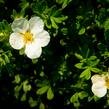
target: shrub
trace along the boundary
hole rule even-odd
[[[96,74],[101,75],[107,75],[108,79],[109,55],[109,0],[46,0],[9,0],[0,0],[0,47],[0,87],[0,109],[15,108],[23,108],[28,109],[28,108],[51,109],[59,108],[62,109],[86,109],[90,107],[94,108],[105,109],[109,107],[109,92],[103,97],[98,97],[94,95],[91,89],[92,85],[91,77]],[[41,54],[34,58],[35,59],[29,57],[28,53],[32,53],[32,49],[28,49],[31,51],[25,52],[25,45],[22,49],[18,50],[13,49],[12,45],[9,40],[12,33],[18,31],[18,27],[22,28],[21,27],[20,23],[22,23],[20,20],[12,26],[15,21],[19,19],[24,19],[29,20],[35,16],[40,18],[44,24],[43,30],[47,32],[42,35],[49,35],[51,40],[47,42],[46,46],[44,46],[42,41],[39,48],[35,50],[37,54],[39,49],[41,50]],[[29,33],[29,29],[26,33],[22,33],[19,29],[19,34],[26,37],[26,38],[30,38],[29,35],[34,35]],[[34,31],[39,32],[38,35],[43,31],[39,31],[40,27],[41,29],[40,23],[37,22],[38,26]],[[19,39],[15,39],[12,43],[17,43]],[[38,36],[36,35],[36,41],[40,41],[37,38]],[[24,21],[23,24],[27,25]],[[31,24],[34,25],[34,22]]]

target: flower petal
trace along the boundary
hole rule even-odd
[[[28,57],[32,59],[34,59],[40,57],[41,53],[42,53],[42,49],[40,45],[39,47],[39,42],[38,44],[35,40],[34,42],[27,44],[25,49],[25,53],[27,56]]]
[[[107,92],[107,88],[104,86],[103,86],[101,82],[99,82],[92,85],[92,91],[94,94],[95,95],[99,97],[101,97],[105,96],[105,95]]]
[[[48,44],[50,40],[50,36],[48,32],[44,30],[43,31],[37,34],[36,35],[36,39],[40,44],[41,47],[43,47],[47,45],[48,45]]]
[[[37,16],[33,17],[29,20],[29,22],[30,26],[29,24],[31,33],[36,34],[34,33],[38,33],[42,31],[44,27],[44,23],[42,19],[39,17],[35,17]]]
[[[15,20],[14,20],[11,26],[13,31],[16,32],[22,32],[20,33],[27,31],[29,28],[29,22],[24,18],[19,18]]]
[[[18,33],[12,33],[10,36],[9,41],[10,45],[15,49],[20,49],[24,46],[24,42],[22,36]]]
[[[104,85],[105,81],[105,77],[104,76],[98,75],[97,74],[91,77],[91,79],[93,84],[98,82],[102,82]]]

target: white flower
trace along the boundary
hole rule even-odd
[[[13,22],[11,27],[12,27],[13,32],[10,36],[9,41],[10,44],[13,48],[18,50],[24,47],[25,47],[25,53],[27,56],[28,57],[32,59],[34,59],[40,57],[40,56],[42,52],[42,47],[46,47],[44,46],[48,45],[49,41],[50,41],[50,37],[48,32],[44,30],[44,22],[39,18],[41,17],[32,17],[29,21],[24,18],[19,18],[17,19]]]
[[[107,90],[109,87],[109,77],[108,76],[100,75],[94,75],[94,77],[93,75],[91,79],[92,81],[92,91],[96,96],[101,97],[105,96],[107,92]]]

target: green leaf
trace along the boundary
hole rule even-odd
[[[99,97],[94,95],[93,98],[96,103],[99,99]]]
[[[93,100],[93,96],[89,97],[91,96],[88,97],[88,102],[92,101]]]
[[[90,69],[88,68],[86,69],[81,73],[80,78],[84,78],[88,80],[89,78],[90,80],[91,74]]]
[[[54,95],[53,91],[52,91],[51,87],[50,87],[47,92],[47,96],[48,100],[49,100],[53,99]]]
[[[81,91],[81,93],[80,91],[78,95],[80,99],[82,99],[86,97],[88,97],[88,93],[84,91]]]
[[[4,55],[6,63],[9,63],[10,62],[9,58],[6,54]]]
[[[85,33],[85,28],[84,27],[79,30],[78,34],[81,35]]]
[[[40,109],[45,109],[45,107],[43,103],[40,103],[39,108]]]
[[[108,19],[104,22],[104,26],[105,30],[109,30],[109,19]]]
[[[19,86],[18,84],[14,89],[15,92],[19,92],[21,90],[22,86],[22,84]]]
[[[26,101],[26,93],[24,93],[21,98],[21,101]]]
[[[20,94],[19,92],[15,92],[14,95],[17,100]]]
[[[62,8],[64,8],[68,5],[71,0],[56,0],[56,1],[58,4],[62,4]]]
[[[93,61],[88,61],[88,65],[94,67],[100,62],[100,59],[97,59]]]
[[[105,44],[104,44],[100,42],[97,44],[97,48],[101,50],[99,51],[105,52],[106,50]],[[109,36],[109,33],[105,32],[104,31],[104,36]]]
[[[51,29],[52,26],[51,23],[50,24],[48,20],[43,21],[45,22],[45,24],[48,29]]]
[[[91,68],[91,71],[97,73],[101,72],[101,70],[97,68]]]
[[[39,95],[42,95],[43,94],[48,90],[49,86],[46,86],[39,88],[36,93]]]
[[[83,68],[83,64],[85,63],[79,63],[75,64],[75,67],[79,69],[82,69]]]
[[[58,4],[62,4],[63,2],[63,0],[57,0],[56,1]]]
[[[75,52],[75,56],[79,59],[82,60],[83,58],[80,54],[76,53]]]
[[[15,78],[14,82],[16,83],[20,83],[20,78],[19,74],[15,76]]]
[[[78,93],[77,91],[70,99],[70,102],[74,104],[76,107],[80,106],[79,99],[79,98],[82,99],[88,96],[88,94],[84,91],[82,91]]]
[[[78,93],[75,93],[70,99],[70,101],[71,103],[78,102]]]
[[[71,0],[64,0],[64,2],[62,6],[62,8],[65,8],[68,4],[70,1]]]
[[[53,20],[57,23],[61,23],[62,21],[60,16],[60,18],[52,17]]]
[[[23,88],[24,92],[30,91],[31,89],[31,85],[27,83],[29,82],[27,80],[23,82]]]
[[[29,2],[28,2],[25,0],[23,0],[20,4],[20,8],[21,6],[22,10],[25,10],[28,6],[29,8]]]
[[[44,77],[44,73],[45,72],[41,71],[40,76],[43,77]]]
[[[36,100],[32,100],[34,99],[31,97],[30,97],[28,102],[29,102],[30,107],[34,107],[38,104]]]
[[[32,59],[32,63],[35,64],[38,62],[38,59]]]
[[[68,34],[68,28],[63,28],[61,30],[62,31],[63,35],[67,35]],[[61,39],[63,41],[63,39]],[[64,42],[64,43],[66,43]],[[64,45],[65,45],[65,44]]]
[[[52,20],[53,18],[56,23],[61,23],[68,18],[67,16],[63,16],[61,17],[52,17]]]
[[[79,97],[78,94],[79,93],[75,93],[70,99],[70,102],[74,104],[75,108],[76,106],[77,108],[78,109],[78,108],[80,105],[78,97]]]
[[[96,60],[98,58],[95,56],[90,56],[89,60]]]
[[[4,0],[0,0],[0,3],[4,3]]]
[[[19,97],[20,93],[19,93],[22,87],[22,83],[19,87],[18,84],[14,89],[14,95],[17,99]]]
[[[52,24],[52,28],[53,27],[57,29],[58,29],[58,27],[52,16],[50,18]]]
[[[19,50],[19,54],[22,55],[24,54],[24,48],[23,48]]]

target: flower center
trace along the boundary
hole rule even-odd
[[[109,77],[106,77],[105,79],[106,83],[105,84],[108,89],[109,89]]]
[[[24,41],[27,45],[27,43],[31,43],[33,40],[33,35],[28,31],[23,34]]]

